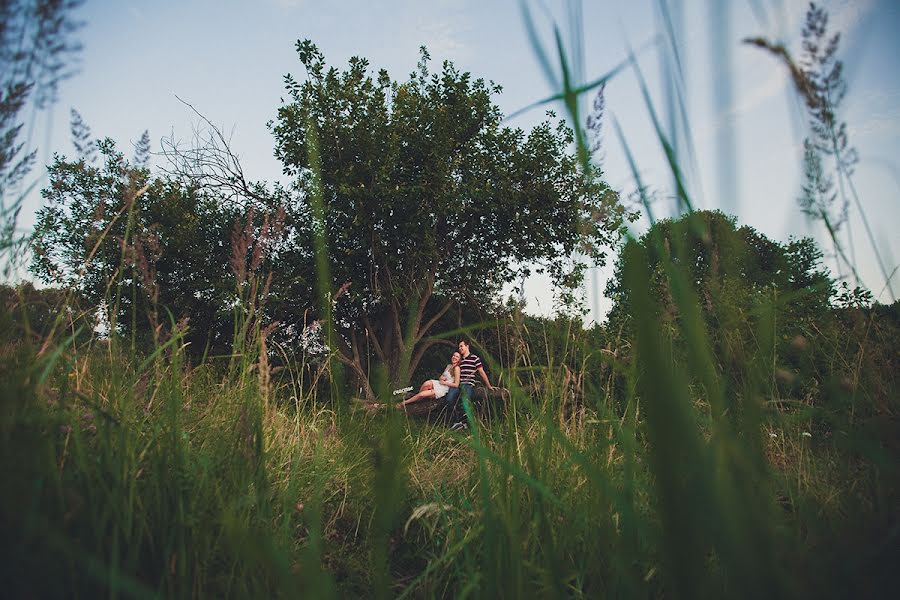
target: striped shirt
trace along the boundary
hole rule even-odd
[[[483,366],[481,360],[477,355],[470,353],[467,357],[463,358],[459,364],[460,372],[460,384],[465,384],[474,385],[475,381],[475,374],[477,370]]]

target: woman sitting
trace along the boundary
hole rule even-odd
[[[448,364],[438,380],[428,380],[423,383],[418,393],[395,406],[399,408],[421,400],[434,398],[437,399],[444,397],[451,388],[458,388],[460,379],[460,369],[459,364],[461,360],[461,354],[455,351],[451,357],[450,364]]]

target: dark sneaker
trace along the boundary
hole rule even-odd
[[[468,424],[464,421],[453,424],[450,428],[451,431],[464,431],[468,430]]]

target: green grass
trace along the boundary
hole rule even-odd
[[[716,416],[713,399],[697,393],[670,364],[678,360],[654,332],[639,334],[639,344],[656,344],[644,359],[660,366],[650,375],[638,372],[642,361],[613,363],[612,370],[627,382],[624,398],[587,388],[580,403],[563,386],[562,365],[589,364],[587,336],[574,329],[563,337],[569,352],[527,359],[549,366],[522,379],[539,388],[537,396],[514,387],[506,417],[487,420],[471,412],[471,432],[459,436],[442,425],[409,420],[398,414],[370,416],[316,396],[314,388],[299,402],[285,370],[268,391],[260,388],[257,363],[245,362],[235,371],[204,364],[187,368],[177,341],[143,361],[113,340],[96,340],[76,350],[62,343],[58,354],[13,340],[3,345],[2,473],[10,491],[2,496],[3,529],[10,534],[3,563],[13,595],[209,596],[336,595],[513,597],[843,595],[876,590],[897,535],[885,535],[897,497],[896,468],[879,437],[867,438],[875,452],[849,439],[867,433],[852,425],[849,405],[826,418],[817,412],[821,397],[794,408],[764,404],[751,428]]]

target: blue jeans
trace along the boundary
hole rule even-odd
[[[467,399],[471,402],[474,395],[474,385],[472,384],[462,383],[457,389],[458,391],[453,400],[452,410],[451,414],[454,421],[465,421],[466,418],[462,400]]]
[[[456,404],[460,395],[460,387],[450,387],[445,397],[445,403],[452,406]]]
[[[473,386],[466,384],[461,384],[458,388],[451,387],[445,397],[445,409],[451,421],[456,422],[465,420],[464,411],[462,407],[462,402],[460,401],[462,394],[466,394],[468,398],[471,397]]]

